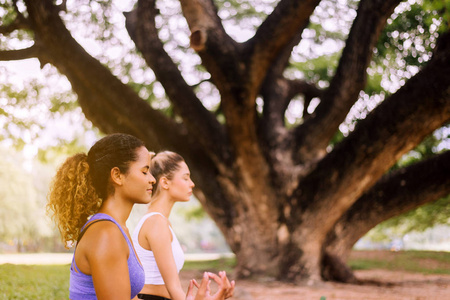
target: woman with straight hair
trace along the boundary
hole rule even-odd
[[[70,270],[70,279],[69,298],[73,300],[88,300],[101,299],[116,300],[135,299],[144,284],[144,270],[135,252],[126,223],[134,204],[139,203],[145,204],[150,202],[155,179],[149,171],[151,157],[143,142],[135,137],[127,134],[111,134],[101,139],[94,144],[87,154],[81,153],[69,157],[61,166],[53,179],[48,198],[47,210],[56,222],[66,247],[76,246]],[[194,281],[190,283],[187,299],[205,300],[209,290],[208,281],[213,276],[205,275],[195,298],[193,292]],[[224,285],[220,278],[214,278],[220,285]]]
[[[156,180],[151,202],[147,211],[134,230],[132,237],[138,255],[143,265],[145,273],[145,286],[138,295],[138,299],[153,300],[183,300],[185,293],[182,288],[179,277],[179,273],[184,263],[184,253],[169,221],[169,217],[173,206],[177,202],[188,202],[191,196],[195,185],[191,179],[189,169],[183,158],[179,154],[169,151],[165,151],[152,156],[150,171]],[[219,276],[226,287],[225,293],[213,299],[223,299],[231,297],[234,291],[235,281],[229,282],[224,271],[220,271]],[[214,277],[218,275],[207,273]]]

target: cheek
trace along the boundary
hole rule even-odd
[[[186,189],[184,188],[188,187],[187,181],[181,179],[176,182],[177,189]]]
[[[138,187],[146,185],[147,181],[146,182],[145,176],[136,175],[133,179],[134,183],[135,181],[135,186]]]

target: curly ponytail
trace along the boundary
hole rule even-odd
[[[87,154],[81,153],[68,158],[61,166],[53,179],[48,198],[47,210],[56,222],[65,244],[66,248],[70,247],[77,240],[81,227],[85,224],[89,217],[97,212],[101,204],[101,200],[91,183],[89,172],[89,166],[87,162]]]
[[[87,155],[80,153],[68,158],[59,169],[53,180],[48,197],[47,211],[56,222],[61,233],[66,248],[72,246],[79,236],[81,227],[83,226],[91,215],[97,213],[103,201],[110,195],[114,193],[114,189],[110,181],[110,171],[117,166],[123,174],[127,174],[130,163],[137,160],[137,149],[145,146],[143,142],[134,136],[120,133],[117,133],[106,136],[95,143],[89,151]]]

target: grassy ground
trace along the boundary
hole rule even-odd
[[[69,265],[20,265],[4,264],[0,266],[0,300],[6,299],[10,300],[15,299],[31,299],[35,300],[64,299],[68,299],[69,273]],[[356,270],[365,269],[378,269],[397,270],[415,272],[430,274],[450,274],[450,253],[444,252],[406,251],[405,252],[355,251],[349,262],[351,267]],[[186,262],[183,270],[208,270],[212,271],[225,270],[231,274],[235,261],[227,258],[212,261]]]
[[[450,252],[417,251],[402,251],[398,252],[380,251],[353,251],[349,261],[349,264],[353,270],[381,269],[393,271],[403,271],[426,274],[443,274],[450,275]]]
[[[5,264],[0,266],[0,299],[4,300],[23,299],[68,299],[69,278],[68,265],[19,265]]]

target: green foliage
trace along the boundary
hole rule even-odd
[[[332,76],[337,65],[338,61],[340,57],[340,53],[334,53],[329,55],[325,55],[312,59],[310,59],[304,62],[292,62],[291,66],[298,70],[301,70],[304,74],[306,80],[312,82],[317,82],[321,81],[328,82]]]
[[[55,171],[54,165],[40,163],[35,159],[28,159],[11,149],[6,149],[0,148],[0,244],[6,243],[20,251],[52,250],[54,243],[50,237],[54,235],[58,237],[59,244],[59,234],[53,227],[50,221],[46,216],[45,207],[49,183]],[[38,248],[44,246],[45,242],[46,249]],[[56,164],[58,161],[52,162]]]
[[[376,92],[377,86],[371,83],[381,82],[377,90],[381,92],[392,93],[408,79],[417,73],[420,67],[430,60],[432,54],[432,50],[436,45],[439,34],[449,28],[448,18],[449,14],[449,10],[442,7],[443,4],[448,5],[449,0],[438,1],[432,0],[419,0],[414,2],[403,2],[396,9],[394,13],[389,19],[379,39],[374,52],[373,61],[368,71],[369,77],[369,84],[365,91],[367,94],[372,95]]]
[[[428,11],[431,11],[439,13],[440,17],[442,17],[443,23],[442,21],[442,26],[439,27],[439,32],[443,32],[446,28],[450,28],[450,0],[427,0],[425,1],[424,2],[424,9]],[[435,19],[433,16],[429,16],[425,21],[429,24],[433,24]]]
[[[219,0],[214,2],[218,8],[219,14],[225,22],[228,20],[232,21],[236,20],[240,23],[239,26],[243,26],[243,28],[248,28],[256,31],[256,27],[260,25],[260,21],[265,17],[272,11],[276,1],[272,1],[246,0]]]
[[[36,158],[44,164],[51,164],[56,165],[64,159],[74,154],[82,152],[86,153],[88,150],[87,146],[84,143],[79,137],[76,137],[71,140],[58,139],[56,146],[49,146],[44,149],[39,149]]]
[[[390,60],[392,65],[396,65],[395,62],[399,56],[403,57],[407,65],[421,66],[431,54],[432,47],[434,47],[439,32],[443,32],[448,27],[444,19],[447,13],[443,10],[436,9],[432,9],[438,1],[429,1],[425,0],[409,5],[405,4],[399,7],[403,10],[393,15],[387,24],[377,45],[375,59],[377,62],[381,58]]]
[[[206,213],[200,204],[197,201],[196,205],[192,205],[178,208],[177,211],[178,212],[185,217],[186,221],[197,220],[197,221],[201,220],[206,217],[207,217]]]
[[[24,44],[23,41],[29,41],[32,37],[32,33],[28,30],[17,31],[13,32],[7,37],[1,33],[0,38],[0,50],[8,50],[15,49],[18,44]],[[0,2],[0,26],[6,26],[10,24],[14,21],[17,16],[17,13],[13,6],[13,2],[19,2],[17,1],[8,0],[4,0]],[[11,43],[11,40],[14,40],[14,43]],[[19,11],[21,11],[19,4]],[[14,46],[11,45],[14,44]]]
[[[3,17],[2,18],[0,21],[2,25],[6,24],[10,24],[15,18],[18,15],[11,4],[13,3],[10,1],[1,1],[0,4],[0,10],[2,14]]]
[[[389,240],[393,237],[401,237],[411,232],[422,232],[434,226],[443,224],[444,225],[450,225],[450,195],[427,204],[410,211],[387,220],[379,224],[368,233],[368,237],[375,241]]]
[[[69,265],[62,266],[50,265],[45,266],[23,265],[17,265],[5,264],[0,266],[0,299],[10,300],[17,299],[25,300],[28,299],[38,300],[59,299],[68,299],[69,281]]]
[[[417,162],[421,160],[429,158],[435,155],[440,152],[439,148],[440,144],[444,141],[449,141],[450,136],[445,136],[439,133],[447,130],[445,129],[450,129],[450,125],[447,125],[438,130],[434,133],[425,138],[416,148],[408,153],[399,160],[393,169],[404,167]]]
[[[375,72],[368,73],[366,88],[365,86],[364,91],[367,95],[371,96],[382,93],[383,91],[382,86],[381,84],[383,79],[383,75],[379,73]]]
[[[98,130],[92,128],[92,124],[83,117],[75,96],[67,85],[67,81],[55,73],[54,68],[44,71],[47,76],[45,80],[48,84],[44,83],[42,79],[27,79],[20,83],[13,80],[18,76],[5,69],[0,87],[0,103],[2,107],[0,111],[0,142],[12,145],[12,148],[18,151],[22,151],[26,145],[38,148],[39,153],[38,157],[48,162],[47,156],[53,156],[45,153],[47,147],[49,152],[72,153],[86,149],[86,139],[91,134],[98,134]],[[60,123],[66,126],[64,131]]]
[[[35,98],[34,89],[20,89],[11,84],[2,84],[0,87],[0,103],[5,104],[1,110],[0,119],[0,123],[4,129],[0,129],[0,141],[4,139],[12,138],[17,141],[15,144],[18,149],[22,149],[26,142],[24,139],[24,134],[18,133],[21,131],[26,130],[30,136],[36,136],[36,132],[42,130],[43,126],[31,118],[22,117],[25,111],[29,110],[32,107],[37,104]]]
[[[3,152],[0,159],[0,241],[16,238],[20,238],[25,240],[34,236],[37,230],[35,220],[33,214],[37,208],[36,203],[36,194],[33,188],[33,183],[30,177],[22,167],[11,162],[11,158]]]

